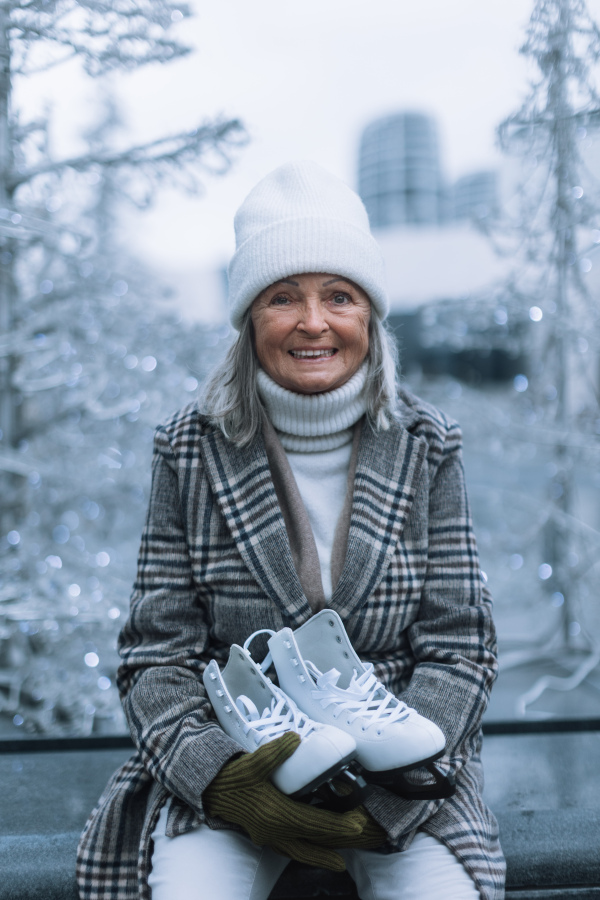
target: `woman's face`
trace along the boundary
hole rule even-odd
[[[371,312],[371,305],[368,297],[362,289],[339,275],[310,273],[292,276],[272,284],[259,295],[252,305],[251,315],[254,328],[256,352],[261,366],[273,380],[283,387],[296,393],[309,394],[329,391],[340,387],[356,373],[368,353],[368,328]]]

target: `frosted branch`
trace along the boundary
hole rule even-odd
[[[32,168],[27,171],[13,175],[10,184],[13,189],[41,175],[52,174],[60,174],[69,169],[81,172],[97,166],[104,168],[126,168],[144,171],[165,172],[171,169],[177,169],[184,163],[194,163],[206,153],[217,151],[223,161],[223,172],[229,163],[229,152],[234,148],[241,146],[246,140],[246,133],[239,119],[201,125],[198,129],[159,139],[118,152],[93,152],[57,162],[48,161]]]

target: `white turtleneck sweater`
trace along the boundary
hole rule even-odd
[[[366,364],[363,364],[354,376],[340,388],[329,392],[311,395],[296,394],[280,386],[263,370],[259,370],[257,383],[261,398],[286,453],[313,531],[319,559],[325,599],[329,601],[332,594],[331,558],[335,529],[344,504],[352,447],[353,427],[366,411],[365,398]]]

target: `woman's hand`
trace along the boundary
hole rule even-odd
[[[357,847],[372,848],[381,845],[385,840],[385,833],[361,806],[343,814],[321,809],[291,799],[275,788],[269,779],[270,774],[286,759],[292,755],[301,739],[296,733],[288,733],[256,750],[227,763],[204,792],[203,798],[206,809],[211,816],[218,816],[228,822],[240,825],[258,846],[267,845],[278,853],[307,864],[336,871],[345,870],[344,859],[331,848]]]

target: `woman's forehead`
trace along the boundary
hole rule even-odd
[[[296,275],[280,279],[270,285],[266,290],[281,284],[287,284],[296,287],[300,287],[303,280],[309,279],[323,279],[320,283],[322,287],[326,287],[338,282],[344,282],[354,287],[358,287],[354,282],[344,276],[334,275],[326,273],[321,274],[313,273],[307,273],[300,275]]]

